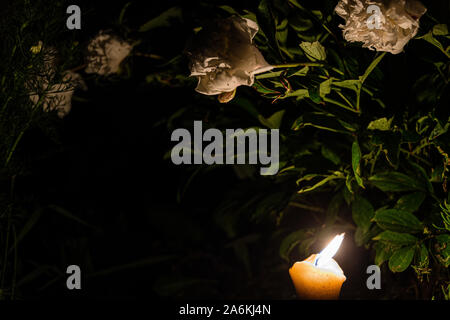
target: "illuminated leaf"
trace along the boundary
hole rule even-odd
[[[416,237],[410,234],[406,233],[393,232],[393,231],[386,230],[381,233],[375,237],[374,236],[373,240],[380,241],[385,241],[394,243],[398,245],[410,245],[415,244],[418,240]]]
[[[414,256],[415,250],[415,246],[408,246],[410,247],[405,247],[399,249],[393,253],[389,260],[389,269],[393,272],[402,272],[408,268],[408,267],[411,263]]]
[[[373,220],[383,229],[398,232],[417,233],[423,231],[423,225],[412,213],[395,209],[383,209],[377,211]]]

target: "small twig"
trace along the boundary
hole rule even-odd
[[[158,55],[154,54],[143,53],[139,52],[135,52],[134,55],[136,56],[140,56],[149,58],[159,60],[164,60],[164,58]]]

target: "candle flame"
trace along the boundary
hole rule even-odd
[[[319,267],[322,267],[327,265],[336,253],[338,250],[344,238],[345,233],[342,233],[342,234],[335,236],[333,240],[318,254],[316,260],[315,265]]]

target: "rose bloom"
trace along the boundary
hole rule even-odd
[[[372,50],[389,52],[393,54],[397,54],[402,52],[404,47],[418,32],[420,17],[426,12],[426,8],[417,0],[341,0],[335,8],[336,13],[345,20],[345,25],[340,26],[343,30],[344,39],[350,42],[362,42],[363,46]],[[376,12],[372,11],[368,13],[367,10],[370,5],[376,5],[380,10],[379,19],[380,25],[370,30],[368,22],[374,19]]]
[[[76,87],[80,86],[84,89],[86,89],[85,85],[80,75],[76,73],[70,71],[66,71],[63,76],[62,83],[52,84],[54,85],[49,85],[47,81],[44,85],[41,83],[42,88],[41,89],[45,91],[42,103],[43,109],[46,112],[57,110],[57,115],[61,118],[65,117],[71,110],[71,103],[72,97]],[[33,103],[34,107],[36,106],[40,99],[39,93],[30,93],[30,99]]]
[[[56,49],[52,47],[46,47],[41,40],[37,45],[30,48],[30,51],[37,56],[37,66],[34,73],[29,76],[25,84],[30,100],[35,108],[40,100],[40,94],[44,94],[41,104],[45,112],[56,110],[59,117],[62,118],[70,112],[71,108],[71,102],[72,96],[76,87],[81,86],[84,90],[88,90],[80,75],[70,71],[64,71],[61,83],[55,83],[55,78],[57,74],[58,53]]]
[[[271,70],[273,67],[267,63],[261,53],[252,42],[253,38],[259,30],[258,26],[253,20],[233,16],[226,19],[217,20],[202,29],[193,39],[186,50],[190,60],[190,66],[191,75],[198,78],[197,92],[207,95],[216,95],[233,91],[240,85],[252,86],[254,82],[254,75]]]
[[[132,45],[116,36],[109,34],[104,31],[100,31],[95,38],[90,41],[87,48],[88,53],[86,58],[87,62],[87,66],[85,70],[86,73],[95,73],[101,75],[108,75],[116,73],[119,71],[120,63],[128,56],[132,49]]]

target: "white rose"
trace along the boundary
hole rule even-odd
[[[363,46],[372,50],[389,52],[393,54],[397,54],[402,52],[404,47],[418,32],[420,18],[427,10],[418,0],[341,0],[335,8],[336,13],[345,20],[345,25],[339,25],[343,30],[344,39],[350,42],[363,42]],[[373,22],[375,11],[368,11],[368,6],[375,5],[380,9],[379,20],[380,23],[374,28],[370,21]]]
[[[87,89],[80,75],[76,73],[70,71],[66,71],[63,76],[62,83],[55,84],[49,85],[48,81],[41,83],[41,89],[45,91],[45,95],[42,102],[43,110],[47,112],[55,110],[57,111],[57,115],[61,118],[65,117],[71,110],[71,102],[74,91],[77,86],[81,86],[83,89]],[[39,94],[35,92],[30,92],[30,99],[33,103],[34,106],[36,106],[40,98]]]
[[[90,41],[87,48],[88,52],[86,59],[87,61],[86,73],[96,73],[100,75],[110,75],[118,72],[119,70],[120,63],[128,56],[132,49],[132,45],[129,43],[115,36],[101,30],[96,37]]]
[[[197,34],[187,51],[190,58],[190,67],[191,75],[198,78],[197,92],[207,95],[216,95],[228,92],[232,92],[240,85],[252,86],[254,82],[254,75],[271,70],[273,67],[267,63],[261,53],[252,42],[253,38],[259,30],[258,26],[254,21],[235,16],[229,18],[215,21],[213,25],[206,27]]]

